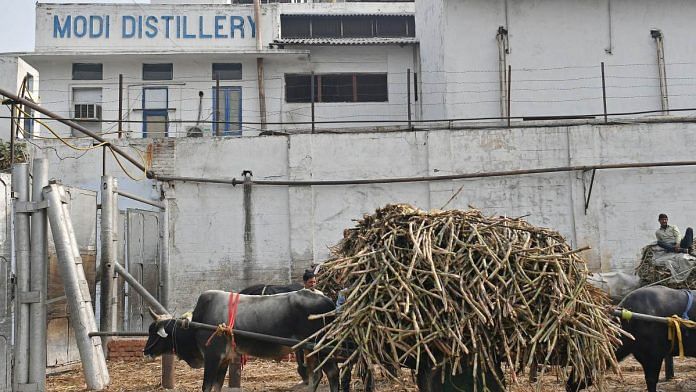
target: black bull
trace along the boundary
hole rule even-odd
[[[622,336],[622,345],[616,350],[616,357],[620,361],[632,354],[642,366],[648,391],[655,392],[663,359],[668,358],[672,355],[678,355],[678,343],[673,343],[668,340],[667,325],[662,323],[634,319],[632,320],[622,320],[622,328],[633,336],[635,340]],[[674,315],[682,315],[687,308],[688,296],[684,290],[676,290],[662,286],[642,287],[628,295],[621,303],[622,307],[633,312],[662,317],[668,317]],[[685,356],[696,357],[696,330],[682,327],[682,340]],[[589,382],[575,382],[572,375],[566,386],[567,391],[573,392],[581,390],[588,386]],[[692,320],[696,319],[696,304],[688,311],[688,317]]]
[[[152,357],[172,352],[194,368],[204,367],[203,392],[219,391],[222,387],[228,366],[235,353],[246,354],[260,358],[277,359],[291,353],[290,347],[255,339],[238,336],[234,338],[235,348],[233,349],[229,337],[217,335],[211,338],[211,331],[196,328],[184,329],[172,318],[158,318],[149,326],[149,336],[143,353]],[[253,296],[241,295],[234,326],[237,330],[253,332],[284,338],[302,340],[319,330],[323,325],[323,320],[308,320],[310,314],[321,314],[334,310],[334,304],[327,297],[304,290],[294,292],[269,296]],[[200,295],[193,312],[192,321],[212,325],[228,323],[228,309],[230,293],[219,291],[206,291]],[[338,392],[338,368],[335,361],[329,359],[322,369],[328,378],[331,392]],[[309,362],[310,391],[316,391],[321,377],[321,372],[315,373],[313,367],[317,360]]]
[[[274,285],[258,284],[247,287],[240,291],[239,294],[252,295],[270,295],[291,292],[301,290],[304,286],[295,282],[289,285]],[[295,353],[295,357],[297,365],[297,371],[301,378],[304,384],[308,384],[309,381],[306,367],[304,363],[304,354],[303,350],[297,350]]]

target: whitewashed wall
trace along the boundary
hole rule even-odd
[[[22,84],[23,80],[26,75],[32,75],[34,79],[33,91],[29,91],[36,100],[39,95],[39,72],[18,56],[6,55],[0,57],[0,88],[4,89],[14,94],[18,94]],[[7,118],[0,122],[0,140],[9,141],[10,137],[10,122]],[[0,112],[4,116],[10,116],[9,106],[5,106]],[[35,131],[39,130],[38,124],[35,124]],[[0,96],[0,100],[6,97]]]
[[[696,213],[690,208],[695,198],[689,184],[696,180],[693,167],[608,170],[597,172],[587,213],[584,208],[591,173],[572,172],[436,182],[350,186],[253,186],[250,195],[251,228],[245,242],[244,186],[237,186],[176,182],[166,192],[171,199],[171,242],[172,304],[180,310],[191,306],[200,291],[215,288],[233,290],[258,282],[287,282],[313,263],[328,257],[328,247],[336,243],[353,220],[388,203],[410,203],[421,208],[466,208],[471,204],[490,214],[526,217],[531,223],[558,229],[574,247],[592,246],[585,254],[593,270],[633,270],[641,247],[653,241],[659,212],[666,212],[681,229],[696,224]],[[154,171],[169,175],[240,179],[243,170],[251,170],[256,180],[307,180],[368,179],[468,173],[578,165],[689,160],[696,145],[696,125],[688,123],[562,126],[558,127],[379,133],[295,135],[224,139],[183,139],[155,142],[153,157]],[[102,155],[92,152],[77,160],[78,153],[69,153],[60,145],[44,151],[52,163],[50,176],[63,178],[66,183],[95,190],[98,185]],[[120,175],[119,186],[132,192],[154,197],[158,194],[150,181],[132,182]],[[110,158],[107,171],[119,173]],[[146,141],[130,141],[144,150]],[[447,203],[461,189],[460,194]]]
[[[606,63],[607,107],[609,112],[660,110],[660,94],[655,42],[650,33],[651,29],[660,29],[664,36],[664,48],[671,108],[691,108],[696,106],[696,94],[692,80],[693,67],[696,63],[694,43],[690,36],[692,20],[696,17],[696,3],[682,0],[649,1],[645,0],[591,0],[585,1],[563,0],[416,0],[416,29],[420,42],[421,71],[425,99],[421,102],[425,119],[499,116],[498,53],[496,34],[499,26],[507,27],[509,34],[508,64],[512,67],[511,115],[519,116],[574,115],[603,113],[600,62]]]

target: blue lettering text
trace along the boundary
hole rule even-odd
[[[147,30],[145,33],[146,37],[152,38],[156,36],[158,31],[157,29],[157,25],[158,19],[154,16],[148,16],[146,19],[146,26]]]
[[[230,38],[235,38],[235,30],[240,30],[240,37],[244,39],[244,21],[243,17],[239,16],[230,16],[231,29]]]
[[[221,34],[220,32],[224,27],[225,26],[221,23],[226,20],[226,16],[216,15],[214,19],[215,21],[215,38],[227,38],[227,34]]]
[[[54,26],[53,37],[57,39],[60,35],[60,38],[70,38],[71,34],[71,15],[66,16],[65,20],[63,25],[61,27],[59,16],[54,14]]]
[[[122,18],[122,37],[125,38],[130,38],[134,37],[135,33],[135,25],[136,21],[135,17],[131,16],[126,16],[125,14]]]

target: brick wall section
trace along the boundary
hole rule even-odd
[[[177,175],[175,168],[176,152],[176,143],[174,138],[168,138],[166,139],[156,139],[151,146],[148,146],[148,152],[151,152],[152,165],[151,170],[160,175],[170,176]]]
[[[143,349],[145,346],[146,338],[114,338],[108,342],[108,360],[137,360],[143,358]]]

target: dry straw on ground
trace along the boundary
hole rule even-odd
[[[320,273],[321,289],[335,297],[335,287],[344,287],[347,300],[334,321],[323,330],[318,349],[336,347],[352,341],[357,347],[351,358],[363,366],[395,366],[407,363],[418,366],[423,362],[456,374],[469,367],[476,376],[495,369],[497,360],[511,372],[510,381],[516,384],[519,376],[540,364],[549,364],[564,377],[570,367],[576,369],[578,377],[590,377],[600,386],[609,367],[617,367],[614,350],[618,344],[619,329],[607,313],[608,298],[585,282],[588,271],[585,263],[557,231],[534,226],[521,219],[483,216],[479,210],[458,210],[425,212],[406,205],[388,205],[359,221],[332,250],[333,258],[323,264]],[[488,377],[502,383],[501,377],[493,370]]]

